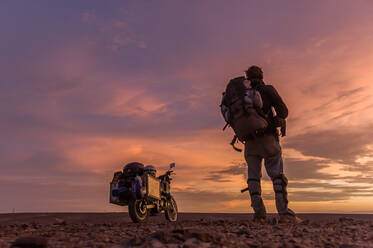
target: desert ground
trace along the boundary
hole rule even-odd
[[[179,213],[179,220],[175,223],[168,223],[162,215],[151,217],[146,224],[138,224],[132,223],[127,213],[123,213],[24,213],[0,214],[0,248],[17,247],[106,247],[112,248],[133,247],[259,247],[336,247],[344,248],[353,247],[373,247],[373,215],[313,214],[298,214],[303,221],[299,224],[279,224],[275,215],[269,215],[266,224],[253,223],[251,214],[218,214],[196,213]]]

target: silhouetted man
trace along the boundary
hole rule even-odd
[[[255,211],[254,220],[264,222],[266,218],[266,210],[261,195],[261,166],[263,158],[266,170],[273,183],[277,210],[280,216],[280,222],[294,222],[300,220],[295,217],[295,212],[288,208],[287,189],[288,181],[283,172],[283,166],[282,153],[279,141],[279,136],[278,127],[282,127],[282,135],[285,135],[285,120],[288,115],[288,110],[285,104],[274,87],[270,85],[266,85],[263,81],[263,73],[260,67],[252,66],[245,72],[246,79],[250,81],[251,87],[257,90],[261,96],[263,104],[261,109],[268,122],[268,126],[264,132],[254,137],[250,138],[245,141],[245,159],[248,165],[248,177],[247,182],[251,200],[251,205]]]

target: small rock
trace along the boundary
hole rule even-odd
[[[200,242],[195,238],[191,238],[187,240],[184,243],[184,244],[183,248],[196,248],[200,247]]]
[[[269,241],[264,243],[263,243],[261,247],[264,248],[273,248],[278,247],[278,244],[274,242]]]
[[[296,238],[292,238],[288,241],[291,243],[295,244],[299,244],[302,242],[298,239]]]
[[[37,229],[39,228],[38,224],[36,222],[32,222],[31,224],[32,228]]]
[[[227,241],[224,235],[217,235],[215,238],[215,243],[222,244],[223,244]]]
[[[294,245],[287,241],[283,241],[280,247],[283,248],[290,248],[294,247]]]
[[[176,233],[183,234],[183,235],[187,233],[189,231],[185,229],[175,229],[171,232],[174,233]]]
[[[353,221],[355,219],[348,217],[340,217],[339,220],[341,222],[349,221]]]
[[[164,247],[164,244],[160,242],[160,241],[156,239],[152,239],[150,243],[151,243],[151,247],[156,248],[160,248]]]
[[[144,241],[144,240],[137,236],[134,237],[134,238],[129,241],[129,244],[133,246],[137,246],[142,244]]]
[[[172,234],[173,238],[174,238],[178,240],[183,242],[187,239],[187,235],[183,235],[179,233],[174,233]]]
[[[256,241],[249,241],[245,244],[249,245],[247,246],[251,248],[256,248],[262,246]]]
[[[55,219],[55,223],[53,224],[58,225],[66,225],[66,221],[62,219],[56,218]]]
[[[210,242],[214,240],[214,236],[212,234],[208,233],[204,233],[194,232],[192,235],[193,237],[198,239],[202,241],[203,242]]]
[[[340,248],[354,248],[358,247],[358,246],[351,244],[343,244],[338,247]]]
[[[23,224],[20,226],[24,229],[27,229],[29,226],[27,224]]]
[[[159,240],[160,242],[165,243],[169,243],[172,239],[172,235],[166,232],[160,231],[161,232],[157,232],[153,234],[153,237]]]
[[[12,243],[11,248],[46,248],[47,246],[47,240],[41,237],[21,237],[17,239]]]
[[[310,220],[308,219],[304,220],[300,223],[303,225],[308,225],[310,222]]]

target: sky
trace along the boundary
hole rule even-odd
[[[281,139],[285,173],[289,180],[289,207],[297,212],[373,213],[373,27],[373,2],[368,0],[276,1],[213,0],[111,1],[86,0],[47,1],[5,0],[0,2],[0,198],[0,212],[94,212],[125,211],[125,208],[109,204],[109,184],[115,171],[121,170],[126,163],[134,161],[155,165],[160,175],[172,161],[176,163],[172,191],[181,212],[251,212],[248,193],[241,194],[240,189],[245,188],[247,168],[242,153],[235,152],[229,144],[233,134],[232,130],[221,131],[224,123],[219,107],[221,96],[229,79],[241,75],[251,64],[263,67],[265,83],[275,87],[289,108],[287,136]],[[276,212],[272,183],[263,171],[263,196],[268,212]]]

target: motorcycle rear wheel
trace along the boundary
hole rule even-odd
[[[128,210],[130,217],[134,223],[139,223],[146,222],[148,218],[149,213],[145,200],[131,200],[129,201]]]
[[[165,216],[168,221],[173,222],[177,221],[178,215],[178,210],[177,205],[175,200],[171,195],[171,198],[167,201],[167,205],[165,211]]]

